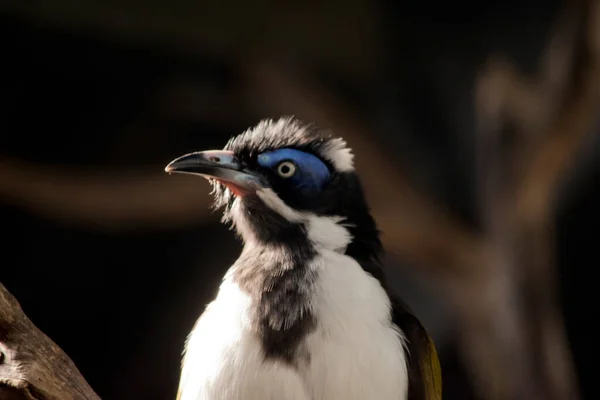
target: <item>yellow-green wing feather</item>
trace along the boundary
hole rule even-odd
[[[408,307],[397,299],[393,299],[392,303],[393,307],[393,321],[403,332],[406,338],[406,343],[408,363],[409,387],[408,400],[442,400],[442,375],[441,368],[436,349],[433,341],[426,330],[420,322],[408,309]]]
[[[419,364],[422,371],[423,383],[426,392],[425,399],[430,400],[442,400],[442,380],[441,367],[433,340],[428,335],[428,349],[420,360]]]

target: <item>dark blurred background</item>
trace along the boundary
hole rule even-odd
[[[18,298],[26,314],[72,358],[95,391],[104,399],[174,399],[184,339],[207,302],[214,296],[221,277],[240,251],[240,244],[209,208],[209,186],[199,179],[164,175],[163,168],[171,159],[189,151],[222,147],[229,138],[265,118],[291,113],[335,131],[354,147],[374,212],[381,224],[387,247],[399,246],[385,261],[394,285],[422,320],[436,341],[443,367],[445,399],[468,399],[475,395],[469,369],[476,369],[461,350],[461,321],[471,300],[453,303],[443,289],[456,262],[421,244],[421,235],[411,244],[392,233],[405,219],[390,219],[396,207],[405,207],[404,187],[416,188],[460,224],[481,237],[486,237],[481,208],[477,84],[490,57],[501,54],[525,80],[539,81],[539,66],[565,7],[557,0],[455,2],[313,1],[133,1],[4,0],[0,6],[1,57],[3,69],[0,86],[0,220],[4,236],[0,261],[0,281]],[[564,325],[582,398],[595,399],[594,362],[598,332],[594,271],[598,263],[596,244],[600,198],[600,141],[596,139],[597,118],[590,118],[573,153],[544,226],[551,227],[549,273],[556,277],[558,291],[554,294]],[[559,115],[580,92],[564,90],[551,117]],[[462,243],[453,234],[438,239],[450,247]],[[538,124],[530,131],[545,132],[556,120],[549,117],[550,124]],[[565,87],[581,78],[573,65]],[[419,232],[421,221],[413,219],[409,228]],[[580,48],[581,35],[567,45]]]

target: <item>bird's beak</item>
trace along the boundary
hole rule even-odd
[[[182,173],[198,175],[208,179],[214,179],[220,182],[226,186],[237,196],[243,196],[252,193],[266,185],[261,176],[248,170],[236,159],[231,151],[217,150],[210,150],[208,151],[196,152],[184,155],[172,161],[166,166],[165,171],[169,173]]]

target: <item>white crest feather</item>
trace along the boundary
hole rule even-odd
[[[321,151],[323,157],[327,158],[339,172],[350,172],[354,170],[354,156],[351,149],[347,145],[346,141],[340,138],[330,139],[330,141],[324,145]]]

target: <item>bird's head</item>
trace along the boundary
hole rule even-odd
[[[256,126],[231,139],[223,150],[213,150],[190,153],[173,160],[166,168],[167,172],[194,174],[203,176],[213,183],[215,198],[215,206],[224,208],[224,220],[231,221],[246,242],[289,243],[297,233],[304,233],[315,244],[340,250],[358,259],[376,258],[381,249],[379,234],[364,197],[361,185],[353,167],[353,156],[351,150],[341,138],[334,138],[312,125],[306,125],[291,117],[274,120],[263,120]]]

